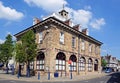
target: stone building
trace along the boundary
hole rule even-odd
[[[29,30],[34,30],[34,31],[36,35],[36,42],[38,45],[38,52],[37,56],[34,61],[30,63],[30,68],[34,70],[36,73],[36,75],[39,71],[41,74],[42,75],[47,75],[45,74],[49,71],[51,72],[51,76],[54,76],[54,72],[58,72],[60,77],[64,76],[68,76],[71,71],[72,71],[73,75],[79,75],[93,73],[99,73],[100,71],[101,63],[100,48],[102,44],[101,42],[97,40],[90,36],[88,36],[87,29],[83,29],[81,30],[80,31],[81,27],[80,25],[73,25],[73,24],[69,18],[68,20],[68,12],[65,10],[63,10],[59,12],[59,13],[51,15],[45,18],[41,21],[39,20],[36,17],[35,19],[34,25],[16,34],[15,35],[17,39],[17,41],[19,41],[21,36],[26,32]],[[71,64],[68,63],[71,62]],[[36,19],[38,20],[36,21]]]

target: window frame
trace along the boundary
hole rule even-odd
[[[84,51],[85,51],[85,40],[82,39],[81,43],[82,45],[81,46],[81,50]]]
[[[30,64],[30,70],[34,70],[34,61],[31,61]]]
[[[93,68],[93,66],[92,59],[88,59],[88,72],[92,72]]]
[[[36,59],[36,70],[44,71],[45,67],[45,57],[44,52],[39,52]]]
[[[89,43],[89,52],[92,53],[92,45],[93,44]]]
[[[59,62],[57,63],[56,64],[56,71],[65,71],[66,64],[65,63],[66,61],[64,60],[57,59],[55,60]],[[63,63],[63,62],[64,62],[64,63]]]
[[[72,36],[72,48],[75,48],[76,46],[76,37]]]
[[[65,40],[64,42],[64,38],[65,36],[63,31],[60,31],[60,39],[59,40],[60,44],[64,44]]]
[[[85,71],[86,61],[85,63],[85,58],[81,57],[79,61],[79,71]]]
[[[42,43],[43,39],[43,32],[39,32],[39,43]]]

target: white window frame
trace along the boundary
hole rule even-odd
[[[36,66],[37,70],[44,70],[44,60],[37,60]]]
[[[89,52],[92,52],[92,44],[90,42],[89,47]]]
[[[60,43],[63,44],[64,44],[64,32],[61,31],[60,34]]]
[[[99,46],[95,45],[95,54],[98,54],[98,47]]]
[[[33,70],[34,68],[34,61],[31,61],[30,64],[30,69]]]
[[[93,67],[92,69],[93,66],[92,61],[90,58],[88,61],[88,71],[91,72],[92,72]]]
[[[39,43],[42,43],[43,37],[43,33],[41,31],[39,34]]]
[[[74,48],[76,45],[76,39],[73,35],[72,40],[72,47]]]
[[[79,71],[85,71],[85,59],[84,58],[80,58],[79,63]]]
[[[81,45],[82,43],[82,48],[80,49],[85,50],[85,40],[82,40]]]
[[[62,60],[56,59],[56,70],[59,71],[65,71],[65,65],[66,67],[65,60]]]

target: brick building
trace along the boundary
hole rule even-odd
[[[63,10],[56,14],[56,15],[54,14],[45,18],[41,21],[36,18],[33,20],[35,20],[33,24],[35,24],[34,25],[16,34],[15,35],[17,39],[17,41],[20,41],[20,36],[21,36],[26,32],[29,30],[34,30],[34,31],[36,35],[36,42],[38,45],[38,52],[37,56],[34,61],[30,63],[30,68],[34,70],[36,73],[36,75],[39,71],[42,75],[46,75],[49,69],[50,73],[51,71],[51,76],[54,76],[54,72],[58,72],[59,74],[59,76],[65,76],[69,75],[70,71],[71,70],[74,76],[75,75],[93,73],[99,73],[100,71],[101,63],[100,48],[102,44],[101,42],[95,39],[90,36],[88,36],[87,29],[84,29],[80,31],[81,27],[80,25],[73,25],[70,19],[68,19],[68,12],[65,10]],[[72,61],[71,66],[67,63]]]

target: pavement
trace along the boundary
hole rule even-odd
[[[67,81],[79,81],[91,79],[96,78],[102,77],[109,74],[105,73],[94,73],[85,75],[81,75],[73,76],[72,80],[71,78],[70,80],[70,76],[64,77],[50,78],[50,79],[49,81],[47,76],[40,76],[40,77],[39,81],[37,76],[33,76],[28,78],[29,77],[19,77],[18,79],[17,75],[5,74],[5,72],[1,72],[0,70],[0,79],[11,80],[23,81],[36,82],[59,82],[64,81],[62,82]]]

